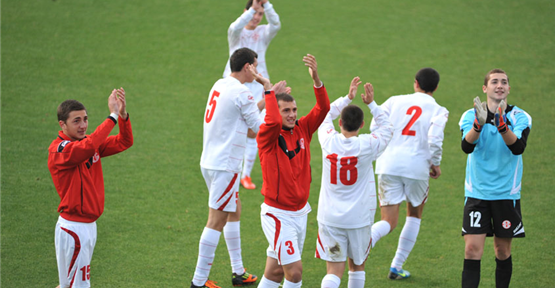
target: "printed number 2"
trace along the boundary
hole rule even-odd
[[[80,270],[82,271],[82,281],[85,281],[90,280],[90,265],[85,265],[87,266],[83,266]]]
[[[358,161],[358,157],[354,157],[345,157],[340,159],[340,163],[341,167],[339,172],[340,178],[341,183],[347,186],[356,183],[358,176],[358,171],[356,165]],[[330,184],[337,184],[337,170],[338,154],[329,154],[326,158],[330,160],[331,165],[330,174]]]
[[[208,124],[211,120],[213,116],[216,106],[217,103],[215,97],[219,97],[220,93],[216,91],[214,91],[212,95],[208,104],[210,106],[207,110],[206,112],[206,116],[205,120]]]
[[[414,114],[408,123],[405,127],[402,132],[402,135],[412,136],[416,136],[416,131],[412,130],[410,130],[413,125],[416,121],[421,115],[422,113],[422,109],[418,106],[411,106],[407,111],[406,115],[412,115],[413,112],[415,112]]]
[[[469,213],[470,219],[470,227],[481,227],[480,223],[481,217],[481,213],[478,211],[473,211]]]
[[[295,251],[293,245],[292,241],[287,241],[286,240],[285,245],[288,247],[287,252],[289,255],[293,255]]]

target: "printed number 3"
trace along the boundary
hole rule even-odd
[[[416,136],[416,131],[412,130],[410,130],[413,125],[416,121],[421,115],[422,113],[422,109],[418,106],[411,106],[407,111],[406,115],[412,115],[413,112],[415,112],[414,114],[408,123],[405,127],[402,132],[402,135],[412,136]]]
[[[289,255],[293,255],[295,252],[292,241],[287,241],[286,240],[285,245],[288,247],[287,252]]]
[[[215,97],[219,97],[220,93],[216,91],[214,91],[212,95],[208,104],[209,107],[206,112],[206,117],[205,119],[206,123],[209,123],[212,119],[216,106],[217,103]]]

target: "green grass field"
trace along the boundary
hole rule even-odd
[[[1,287],[55,287],[58,281],[53,237],[59,200],[47,168],[47,147],[57,134],[56,105],[68,98],[80,99],[89,110],[89,134],[108,116],[107,98],[112,88],[125,87],[136,144],[128,151],[103,161],[106,190],[106,208],[98,222],[98,239],[92,263],[92,286],[97,287],[189,287],[196,263],[199,238],[207,218],[207,191],[198,166],[202,147],[202,120],[210,86],[221,76],[228,54],[226,33],[228,25],[238,17],[246,1],[139,1],[1,0]],[[366,287],[459,287],[464,255],[464,242],[460,234],[464,193],[463,185],[466,156],[460,149],[459,118],[477,95],[485,98],[481,90],[484,74],[492,68],[503,68],[510,75],[512,89],[508,101],[526,110],[534,120],[524,159],[522,207],[527,237],[513,241],[513,287],[555,287],[555,276],[551,275],[555,253],[553,171],[555,134],[553,129],[555,78],[555,4],[552,0],[508,1],[455,0],[451,1],[331,1],[273,0],[274,7],[281,17],[282,29],[271,44],[266,58],[273,82],[286,79],[303,115],[315,104],[311,82],[301,57],[309,52],[317,57],[320,73],[332,100],[347,93],[349,83],[354,75],[374,84],[378,104],[392,95],[411,93],[414,74],[422,67],[431,66],[441,73],[441,83],[434,97],[451,112],[445,135],[441,178],[431,182],[431,190],[418,242],[404,267],[414,275],[405,281],[391,281],[386,278],[401,227],[379,242],[366,264]],[[249,271],[261,276],[264,270],[266,241],[260,226],[259,210],[263,199],[258,191],[242,191],[243,210],[242,231],[243,260]],[[325,272],[325,262],[314,258],[317,230],[316,213],[321,174],[321,154],[316,138],[312,145],[312,206],[303,256],[303,287],[318,287]],[[230,287],[229,259],[222,236],[210,277],[224,287]],[[494,287],[495,264],[492,243],[488,238],[483,260],[481,287]],[[256,184],[262,185],[259,167],[252,172]],[[348,287],[345,275],[342,287]]]

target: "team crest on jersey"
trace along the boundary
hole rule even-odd
[[[334,131],[334,130],[335,129],[331,128],[327,130],[327,134],[333,133],[331,132]]]
[[[65,140],[61,142],[58,147],[57,152],[62,152],[66,145],[72,141]]]
[[[254,101],[254,96],[250,95],[248,97],[249,102],[250,101]]]
[[[95,152],[94,156],[92,158],[92,162],[95,163],[99,161],[100,157],[98,153],[99,152]]]
[[[300,141],[300,145],[301,149],[305,149],[305,147],[304,138],[301,138]]]
[[[502,227],[505,229],[510,229],[511,227],[512,226],[510,221],[508,220],[506,220],[502,222]]]

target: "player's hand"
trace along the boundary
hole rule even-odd
[[[264,86],[264,90],[267,91],[271,89],[272,87],[272,85],[268,79],[264,77],[259,73],[257,72],[256,68],[253,64],[249,64],[248,67],[248,68],[250,72],[253,76],[256,81]]]
[[[348,98],[351,100],[353,100],[356,95],[358,87],[361,84],[360,77],[357,76],[352,79],[349,89]]]
[[[307,55],[303,57],[303,61],[308,68],[310,76],[311,76],[314,82],[314,85],[318,87],[322,86],[322,82],[319,78],[317,70],[317,64],[316,60],[314,56],[310,54],[307,54]]]
[[[291,94],[292,89],[290,88],[292,87],[286,87],[285,90],[286,95],[287,94]]]
[[[264,11],[262,5],[264,4],[259,0],[253,0],[252,7],[256,12],[262,12]]]
[[[118,102],[119,110],[118,108],[119,117],[126,120],[127,119],[126,102],[125,95],[125,91],[121,86],[119,90],[118,88],[116,91]]]
[[[260,0],[259,2],[261,6],[262,6],[269,1],[267,0]]]
[[[506,116],[505,111],[507,106],[506,102],[503,100],[501,100],[498,106],[495,111],[495,117],[494,115],[495,123],[496,127],[497,125],[498,131],[502,134],[507,133]]]
[[[430,174],[429,172],[430,177],[434,179],[438,179],[441,174],[441,171],[440,166],[431,165],[430,170]]]
[[[374,100],[374,91],[373,87],[371,83],[365,83],[364,85],[365,93],[361,94],[361,97],[364,103],[367,105],[373,102]]]
[[[272,90],[273,90],[276,95],[282,93],[286,93],[286,86],[287,84],[285,80],[282,80],[275,84],[271,89]]]
[[[479,97],[477,96],[474,100],[474,109],[475,113],[474,130],[477,132],[481,132],[483,125],[485,125],[488,113],[487,106],[487,102],[481,102]]]
[[[117,91],[115,88],[111,93],[108,99],[108,104],[110,113],[113,113],[118,114],[119,110],[118,104]]]

